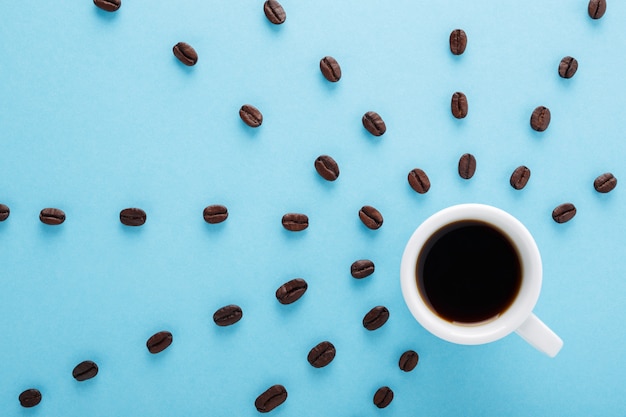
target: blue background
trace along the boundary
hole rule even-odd
[[[596,22],[589,18],[585,0],[512,2],[325,0],[310,2],[282,0],[288,19],[281,27],[270,24],[263,14],[263,0],[162,2],[125,0],[117,13],[99,11],[90,0],[58,1],[22,0],[3,4],[0,22],[0,199],[12,212],[0,226],[0,409],[5,416],[258,415],[253,400],[271,384],[285,384],[290,397],[271,415],[570,416],[621,416],[626,392],[625,267],[626,196],[622,184],[605,196],[592,188],[594,178],[607,171],[625,179],[626,144],[623,133],[626,2],[610,1],[606,15]],[[555,360],[540,354],[514,334],[487,346],[457,346],[435,338],[417,324],[402,301],[398,267],[405,242],[423,219],[446,206],[465,202],[492,203],[519,218],[535,236],[544,261],[544,285],[535,311],[566,343]],[[308,280],[309,290],[296,304],[280,306],[273,293],[281,284],[297,276]],[[337,356],[327,368],[315,369],[305,360],[309,350],[323,339],[336,344]],[[219,328],[212,322],[212,312],[231,302],[242,306],[245,317],[233,327]],[[383,328],[370,333],[360,325],[365,313],[378,304],[387,306],[392,316]],[[342,173],[334,184],[320,179],[312,163],[322,153],[338,161]],[[372,232],[360,223],[357,212],[366,203],[379,209],[385,218],[383,228]],[[388,132],[378,139],[363,130],[360,117],[369,109],[381,114]],[[153,333],[167,329],[175,335],[171,348],[150,356],[144,344]],[[307,213],[311,227],[295,235],[282,229],[281,216],[287,212]],[[142,207],[149,216],[143,228],[128,228],[118,222],[121,208]],[[340,83],[329,84],[319,72],[319,59],[334,55],[344,72]],[[200,55],[196,67],[183,67],[170,50],[179,41],[189,42]],[[430,192],[419,196],[406,183],[409,170],[423,168],[433,182]],[[529,128],[530,112],[540,104],[550,108],[553,120],[542,134]],[[237,110],[248,102],[263,112],[264,124],[255,131],[242,123]],[[101,367],[96,378],[80,383],[71,377],[73,366],[89,358]],[[225,223],[209,226],[201,216],[208,204],[225,204],[231,214]],[[46,206],[64,209],[67,221],[57,228],[41,224],[37,213]],[[457,161],[467,151],[477,156],[477,173],[469,182],[458,177]],[[518,192],[509,185],[510,172],[523,163],[533,171],[528,187]],[[470,104],[467,119],[456,120],[449,111],[453,92],[464,91]],[[469,46],[462,56],[451,55],[447,39],[454,28],[465,29]],[[351,262],[367,258],[374,260],[377,272],[362,281],[350,277]],[[556,224],[551,209],[564,202],[574,202],[579,212],[569,223]],[[579,70],[570,81],[557,76],[558,63],[567,54],[579,59]],[[396,395],[389,408],[378,410],[371,401],[375,390],[387,384]],[[41,405],[23,410],[16,397],[31,386],[43,392]],[[406,349],[416,349],[421,359],[413,373],[400,372],[397,361]]]

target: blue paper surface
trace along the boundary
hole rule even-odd
[[[610,0],[605,17],[595,21],[587,15],[587,1],[550,2],[437,2],[352,0],[304,2],[282,0],[288,21],[277,27],[265,19],[262,0],[158,2],[124,0],[117,13],[101,12],[90,0],[58,2],[24,0],[4,4],[0,16],[0,202],[11,207],[10,217],[0,224],[0,410],[3,415],[38,416],[188,415],[255,416],[254,399],[272,384],[285,385],[289,399],[271,415],[572,416],[622,416],[626,383],[624,313],[626,249],[623,183],[606,195],[595,192],[592,181],[605,171],[626,179],[623,123],[626,3]],[[481,202],[503,208],[521,220],[535,237],[543,258],[544,282],[535,313],[565,341],[555,360],[540,354],[514,334],[484,346],[457,346],[432,337],[411,316],[400,293],[399,264],[404,245],[415,228],[428,216],[450,204]],[[298,276],[310,284],[307,293],[293,305],[279,305],[274,294],[279,285]],[[310,349],[325,339],[337,346],[335,361],[317,370],[305,360]],[[335,157],[342,173],[330,184],[317,175],[312,162],[322,153]],[[212,322],[213,312],[228,303],[242,306],[243,320],[221,329]],[[361,324],[363,316],[374,306],[387,305],[391,317],[384,327],[369,333]],[[144,342],[160,329],[172,331],[174,343],[158,356],[149,354]],[[384,225],[376,232],[365,228],[356,214],[363,205],[373,205],[384,215]],[[311,226],[300,234],[284,231],[280,218],[289,211],[308,214]],[[186,68],[171,54],[174,43],[189,42],[199,54],[198,65]],[[361,116],[372,109],[386,121],[387,133],[376,139],[362,127]],[[344,74],[336,85],[323,79],[318,61],[327,54],[336,58]],[[148,213],[145,226],[130,229],[119,222],[119,211],[138,206]],[[549,108],[553,118],[546,132],[534,132],[529,125],[530,113],[540,104]],[[421,196],[408,187],[407,175],[414,167],[425,170],[433,186]],[[205,223],[201,211],[209,204],[226,204],[230,218],[218,226]],[[237,110],[249,102],[265,116],[262,126],[253,130],[241,122]],[[77,383],[70,372],[82,360],[94,360],[100,368],[95,379]],[[456,90],[467,94],[470,114],[463,120],[452,118],[449,99]],[[469,45],[462,56],[451,55],[447,37],[456,27],[466,30]],[[471,180],[462,180],[457,173],[458,158],[468,151],[477,157],[477,172]],[[64,209],[68,218],[61,226],[44,226],[37,217],[45,206]],[[350,265],[357,259],[373,259],[376,273],[360,281],[350,277]],[[563,202],[573,202],[579,211],[569,223],[557,224],[551,218],[552,209]],[[525,164],[533,171],[527,187],[517,192],[508,183],[513,169]],[[569,80],[558,77],[558,62],[569,54],[579,60],[579,71]],[[32,409],[21,408],[17,396],[28,387],[41,390],[43,401]],[[387,409],[376,409],[371,398],[380,386],[390,386],[396,395]],[[400,355],[410,348],[421,355],[416,370],[406,374],[397,367]]]

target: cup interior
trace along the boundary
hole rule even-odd
[[[520,221],[503,210],[485,204],[462,204],[446,208],[434,214],[423,222],[414,232],[406,245],[401,262],[401,286],[405,303],[415,318],[422,326],[435,335],[450,342],[462,344],[483,344],[500,339],[518,328],[531,313],[537,301],[541,287],[542,269],[540,254],[536,244],[530,233]],[[438,315],[431,307],[429,300],[424,297],[418,287],[418,280],[416,274],[418,258],[422,249],[430,237],[444,227],[450,224],[464,221],[475,221],[487,224],[504,234],[514,247],[517,253],[521,268],[521,282],[517,295],[509,307],[498,315],[488,320],[468,323],[447,320]]]

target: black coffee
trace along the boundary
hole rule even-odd
[[[506,235],[490,224],[473,220],[464,220],[447,225],[435,232],[428,240],[419,254],[416,267],[417,284],[421,296],[430,303],[431,309],[440,317],[451,322],[474,323],[484,321],[495,317],[502,313],[512,304],[518,293],[521,284],[522,268],[517,250]]]

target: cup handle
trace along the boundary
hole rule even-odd
[[[532,312],[529,317],[522,323],[520,327],[516,329],[516,333],[531,345],[540,351],[545,353],[550,357],[555,357],[563,346],[563,340],[549,328],[535,315]]]

